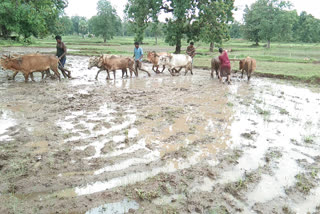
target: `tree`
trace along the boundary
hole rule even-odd
[[[54,27],[54,23],[67,5],[67,1],[65,0],[40,1],[34,0],[14,0],[16,1],[8,0],[2,0],[0,3],[0,28],[3,36],[8,37],[11,32],[15,32],[20,35],[23,35],[25,39],[32,35],[36,37],[39,36],[44,36],[51,32]]]
[[[227,40],[230,39],[229,32],[229,23],[233,21],[232,11],[234,8],[234,0],[217,1],[205,0],[200,0],[199,14],[200,30],[200,39],[205,42],[210,43],[210,51],[213,52],[214,44],[215,43],[221,44],[223,40]]]
[[[241,38],[242,36],[242,26],[239,22],[235,21],[235,22],[231,24],[229,32],[231,38]]]
[[[83,39],[84,37],[84,35],[88,33],[88,22],[85,20],[80,20],[79,25],[79,33],[82,34]]]
[[[312,15],[308,14],[304,11],[302,11],[298,19],[298,21],[295,27],[294,28],[294,33],[296,36],[298,41],[309,43],[314,42],[320,42],[320,37],[319,39],[320,31],[320,20],[313,17]]]
[[[86,18],[85,17],[77,16],[72,16],[71,19],[73,26],[74,31],[78,36],[80,32],[79,29],[79,24],[81,20],[87,21],[86,20]]]
[[[265,39],[267,42],[267,48],[270,48],[271,39],[275,37],[280,33],[278,25],[278,20],[284,12],[283,13],[284,9],[289,8],[290,4],[284,1],[274,0],[258,0],[252,4],[250,9],[247,5],[246,7],[244,17],[245,25],[244,29],[246,38],[252,41],[255,41],[257,45],[261,39]]]
[[[115,9],[111,6],[110,2],[106,0],[99,0],[97,4],[97,10],[98,12],[97,16],[92,17],[89,22],[90,28],[93,34],[97,36],[101,36],[103,39],[105,43],[106,41],[107,40],[112,39],[115,34],[119,31],[121,30],[121,21],[117,14]]]
[[[74,32],[73,25],[72,21],[71,20],[68,16],[64,16],[57,19],[57,20],[55,24],[55,29],[53,33],[56,35],[69,35],[73,33]]]
[[[148,23],[152,22],[157,23],[158,21],[158,15],[161,11],[168,15],[164,29],[165,40],[169,45],[176,46],[175,53],[180,53],[181,49],[181,40],[186,37],[188,41],[192,40],[196,41],[200,40],[213,42],[220,41],[224,38],[228,38],[228,28],[226,24],[233,19],[232,18],[233,0],[214,0],[216,1],[208,0],[159,0],[129,0],[125,10],[131,23],[135,25],[136,40],[143,40],[143,33]]]
[[[125,9],[125,13],[127,14],[127,19],[131,26],[130,26],[132,30],[135,34],[135,36],[134,40],[141,43],[143,42],[144,34],[145,29],[148,27],[148,23],[152,20],[156,22],[158,21],[157,16],[159,11],[158,9],[160,6],[160,1],[158,0],[128,0],[128,2]]]

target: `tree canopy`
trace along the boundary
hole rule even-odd
[[[90,28],[93,34],[97,36],[101,36],[103,39],[105,43],[107,39],[111,39],[116,33],[116,32],[120,30],[121,26],[121,21],[117,14],[115,9],[111,6],[110,2],[106,0],[99,0],[97,4],[97,10],[98,12],[96,16],[92,17],[89,21]]]
[[[14,32],[27,38],[33,35],[34,37],[43,36],[53,32],[55,28],[55,23],[59,16],[67,5],[67,0],[45,0],[41,1],[33,0],[2,0],[0,3],[0,25],[1,35],[6,38],[13,32]]]
[[[199,1],[189,0],[129,0],[125,11],[127,14],[129,20],[133,25],[134,31],[136,34],[135,40],[141,42],[143,39],[143,33],[149,22],[158,22],[158,15],[162,12],[168,14],[168,18],[166,20],[166,24],[164,28],[165,41],[170,45],[176,45],[176,53],[180,53],[181,49],[181,41],[185,36],[189,42],[192,40],[197,41],[201,40],[207,42],[217,42],[221,43],[223,39],[228,39],[228,23],[232,21],[232,11],[234,7],[234,0],[217,0],[213,1],[209,0],[197,0]]]

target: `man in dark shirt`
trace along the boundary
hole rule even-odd
[[[220,56],[219,55],[220,65],[220,72],[218,73],[218,77],[220,81],[222,80],[221,75],[222,74],[226,74],[227,76],[227,80],[228,84],[230,84],[231,68],[230,61],[226,50],[224,50],[221,48],[219,48]]]
[[[186,53],[192,58],[192,62],[193,64],[193,59],[195,55],[195,51],[196,51],[194,47],[194,43],[192,42],[190,42],[190,44],[187,48]]]
[[[67,49],[66,45],[62,42],[62,40],[61,36],[57,35],[55,38],[57,42],[56,48],[57,48],[56,56],[58,57],[59,61],[59,66],[58,66],[62,73],[65,78],[67,78],[65,77],[71,78],[71,72],[68,70],[64,68],[64,67],[66,60]],[[65,73],[67,72],[68,74]]]

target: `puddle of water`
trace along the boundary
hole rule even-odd
[[[84,214],[99,214],[103,213],[108,214],[122,214],[126,213],[131,209],[136,210],[139,208],[139,204],[135,201],[125,198],[124,200],[119,202],[109,203],[103,205],[96,208],[91,209]]]
[[[175,163],[174,161],[167,162],[164,166],[156,168],[154,168],[149,171],[140,172],[136,173],[132,173],[125,176],[121,177],[114,178],[107,181],[99,181],[92,184],[88,184],[87,186],[81,187],[76,187],[75,190],[76,194],[80,196],[81,195],[93,194],[94,193],[121,186],[123,186],[136,183],[137,182],[146,180],[148,178],[153,177],[161,173],[170,173],[183,169],[188,168],[197,163],[198,163],[201,153],[197,153],[186,160],[180,161]]]
[[[12,136],[11,138],[7,133],[8,129],[16,125],[16,123],[14,119],[10,118],[8,112],[4,111],[5,112],[0,112],[0,141],[7,141],[12,140]]]
[[[318,213],[316,210],[316,209],[320,204],[320,187],[311,190],[309,195],[306,198],[306,200],[297,203],[292,205],[293,210],[298,213]]]

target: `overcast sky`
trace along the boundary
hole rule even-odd
[[[65,9],[66,15],[71,16],[80,15],[78,16],[83,16],[89,19],[97,13],[96,9],[98,0],[68,0],[70,5]],[[300,13],[301,11],[305,11],[320,19],[320,0],[289,0],[293,5],[293,9],[296,9]],[[256,1],[254,0],[235,0],[235,6],[239,9],[233,14],[236,20],[241,22],[242,20],[243,10],[246,4],[249,5]],[[123,11],[128,0],[109,0],[113,6],[117,11],[118,14],[122,19],[124,15]],[[160,20],[164,21],[164,16]]]

